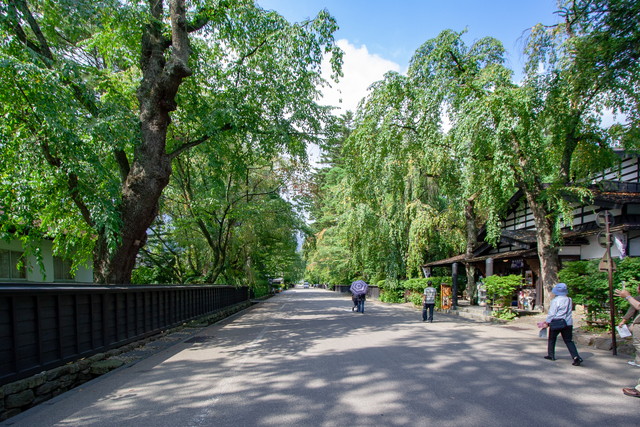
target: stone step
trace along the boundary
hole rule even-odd
[[[462,317],[467,319],[484,322],[492,322],[496,320],[488,315],[485,311],[484,307],[476,307],[478,306],[471,307],[459,306],[457,310],[445,310],[444,312]]]

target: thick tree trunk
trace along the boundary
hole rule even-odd
[[[99,238],[94,264],[96,280],[101,283],[118,284],[129,284],[139,248],[147,241],[147,230],[157,215],[159,199],[171,176],[171,156],[166,153],[166,139],[168,126],[171,122],[170,113],[177,108],[175,98],[182,81],[192,73],[187,64],[190,52],[186,22],[184,0],[172,0],[170,9],[172,34],[169,41],[163,35],[162,20],[164,7],[162,0],[149,0],[150,11],[154,20],[147,25],[143,34],[141,64],[143,79],[137,93],[140,111],[141,142],[136,148],[133,161],[122,186],[122,200],[119,208],[121,219],[121,232],[118,245],[114,250],[109,250],[107,244],[109,236],[103,233]],[[166,60],[167,51],[170,47],[172,52]]]
[[[537,229],[537,248],[540,265],[540,277],[544,291],[544,307],[545,311],[549,308],[549,304],[551,299],[551,290],[558,280],[559,263],[558,250],[553,241],[553,226],[552,217],[545,207],[543,203],[538,200],[539,191],[524,190],[527,201],[534,217],[534,221]]]
[[[549,211],[543,201],[541,196],[544,191],[542,185],[536,177],[532,180],[530,176],[525,175],[528,168],[528,159],[522,153],[518,139],[514,135],[513,142],[514,150],[518,156],[519,167],[515,174],[518,187],[524,192],[527,201],[534,217],[534,221],[536,228],[537,251],[540,264],[540,278],[544,292],[543,298],[543,303],[545,311],[549,309],[551,290],[558,280],[559,262],[558,249],[554,242],[553,233],[554,223],[556,214]]]

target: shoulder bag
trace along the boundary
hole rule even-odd
[[[549,329],[552,330],[559,330],[563,329],[568,326],[567,325],[565,318],[553,318],[549,324]],[[572,306],[572,300],[573,299],[569,298],[569,304],[567,308],[567,314],[571,312]]]
[[[549,324],[549,329],[552,330],[557,330],[564,329],[567,325],[566,320],[562,318],[558,318],[556,319],[552,319],[550,323]]]

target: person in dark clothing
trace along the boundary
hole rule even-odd
[[[366,299],[366,294],[360,294],[358,295],[357,296],[357,312],[364,313],[364,307]]]

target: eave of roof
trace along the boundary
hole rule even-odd
[[[452,264],[456,262],[469,263],[484,261],[489,258],[498,259],[504,259],[517,258],[531,256],[537,256],[537,250],[535,249],[528,249],[504,252],[469,258],[465,258],[465,254],[463,254],[448,258],[424,264],[423,267],[432,267]]]

